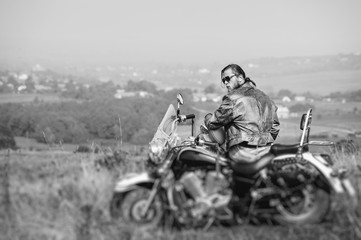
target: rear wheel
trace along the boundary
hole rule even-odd
[[[114,195],[111,204],[111,215],[115,218],[119,219],[126,224],[131,224],[148,228],[153,228],[159,225],[162,219],[164,211],[159,196],[156,196],[149,208],[147,212],[143,216],[143,210],[147,203],[150,194],[150,190],[145,188],[140,188],[131,191],[127,193],[124,197],[120,197],[120,195]]]
[[[299,225],[317,223],[322,221],[329,210],[331,202],[331,197],[325,190],[318,187],[310,184],[303,189],[298,191],[293,194],[283,198],[277,206],[278,213],[274,218],[278,223],[286,225]]]

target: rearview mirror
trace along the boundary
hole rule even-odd
[[[184,101],[182,96],[179,92],[177,95],[177,104],[178,102],[177,107],[177,116],[179,116],[180,112],[180,105],[183,105],[184,103]]]
[[[300,129],[303,130],[309,128],[310,125],[312,120],[312,109],[309,109],[308,113],[307,114],[303,114],[301,118],[300,125]],[[306,125],[307,123],[307,127]]]
[[[301,118],[300,125],[300,129],[303,130],[304,129],[304,125],[306,120],[307,115],[305,114],[303,114]]]
[[[182,96],[179,92],[177,95],[177,97],[178,103],[182,105],[184,104],[184,101]]]
[[[307,112],[307,114],[303,114],[301,118],[300,124],[300,128],[302,131],[302,135],[300,141],[300,146],[299,151],[301,151],[303,144],[304,146],[305,141],[307,142],[309,141],[310,123],[311,125],[312,115],[312,109],[310,108]]]

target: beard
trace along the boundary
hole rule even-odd
[[[243,86],[245,82],[238,81],[232,86],[234,87],[229,86],[231,87],[227,87],[227,91],[228,93],[235,89],[236,89],[242,86],[242,84]]]

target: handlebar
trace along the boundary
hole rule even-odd
[[[183,122],[187,120],[188,119],[193,119],[195,118],[195,114],[190,114],[186,115],[178,115],[178,117],[174,119],[173,123],[172,121],[171,132],[175,132],[177,125],[177,123]]]
[[[182,122],[188,119],[194,119],[195,118],[195,114],[189,114],[187,115],[179,115],[178,118],[180,122]]]
[[[195,118],[195,114],[188,114],[187,116],[186,114],[186,119],[194,119]]]
[[[216,146],[219,144],[215,142],[210,142],[199,139],[199,138],[198,136],[195,140],[195,142],[196,144],[202,146],[200,145],[212,146]]]

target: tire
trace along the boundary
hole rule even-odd
[[[331,197],[325,190],[318,187],[314,185],[307,185],[305,188],[292,195],[285,198],[281,200],[277,207],[278,213],[273,217],[277,222],[283,225],[298,225],[313,224],[321,222],[325,217],[329,211],[331,203]]]
[[[149,197],[150,190],[145,188],[139,188],[126,193],[125,195],[117,194],[114,195],[110,205],[111,212],[111,216],[115,219],[121,220],[125,224],[129,224],[137,226],[141,226],[147,228],[153,228],[157,227],[160,223],[162,219],[164,211],[159,196],[156,196],[147,213],[146,216],[142,216],[141,212],[147,201]]]
[[[115,193],[112,198],[111,202],[110,203],[110,215],[113,219],[117,219],[121,218],[121,205],[124,197],[126,193]]]

